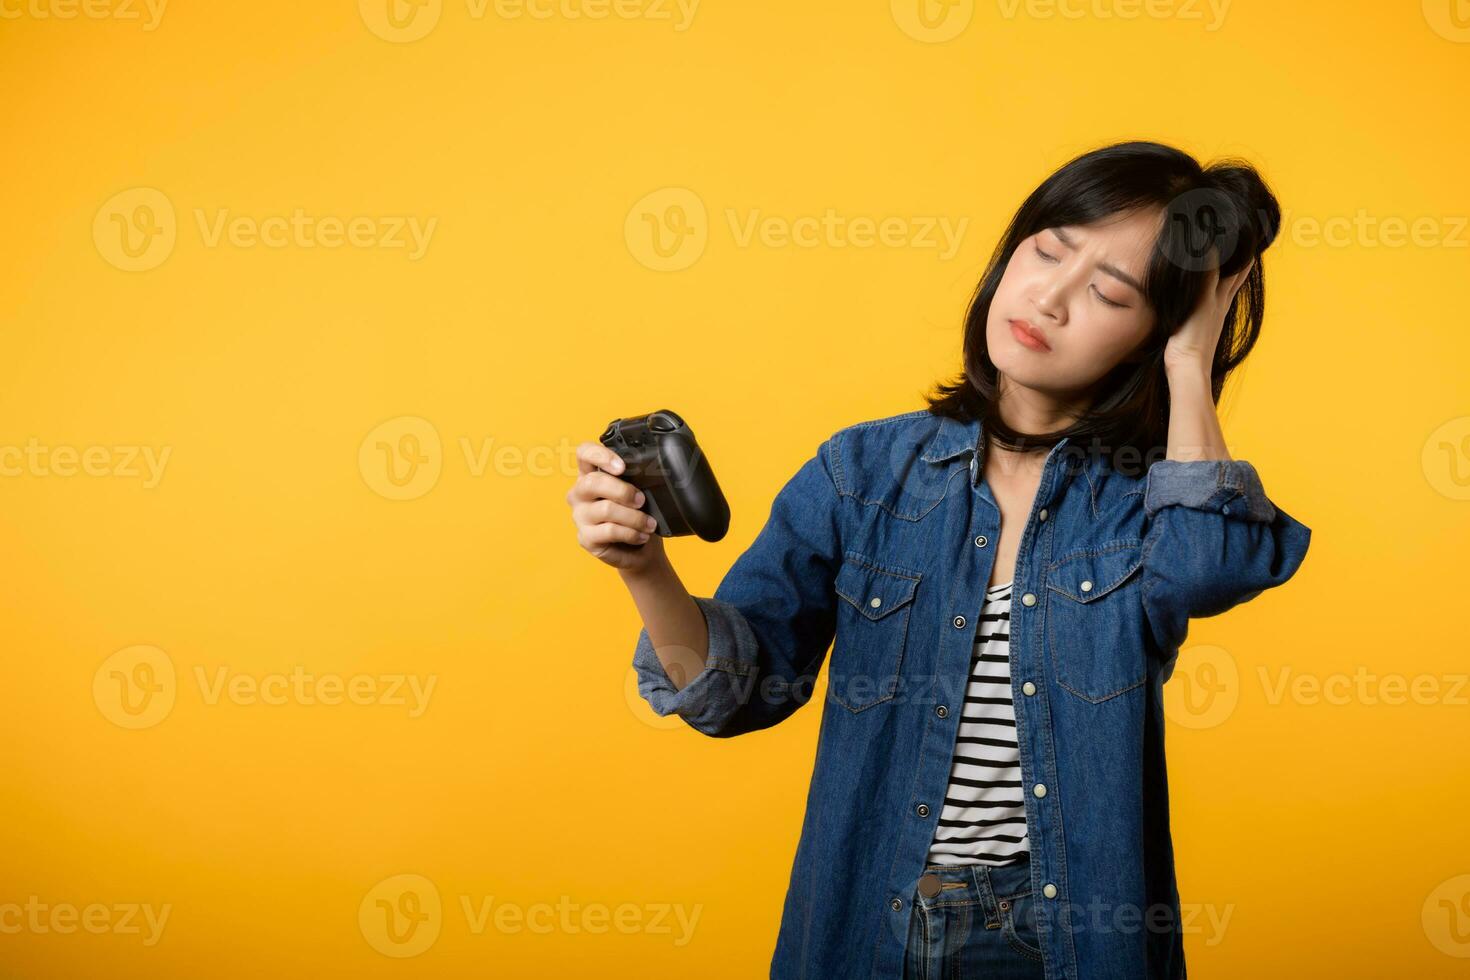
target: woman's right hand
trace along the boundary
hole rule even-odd
[[[643,503],[643,493],[633,484],[614,475],[625,471],[624,461],[612,450],[598,442],[586,441],[577,446],[579,475],[566,496],[576,526],[579,545],[600,560],[625,572],[640,572],[665,559],[662,537],[656,533],[654,518],[638,509]]]

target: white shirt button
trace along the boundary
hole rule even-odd
[[[881,604],[881,598],[875,596],[870,599],[870,606],[877,609]]]
[[[1026,606],[1033,606],[1036,602],[1036,596],[1032,593],[1027,592],[1022,597],[1022,603]]]
[[[1038,517],[1040,521],[1045,521],[1047,518],[1047,509],[1043,508],[1039,513]]]
[[[1053,898],[1057,895],[1057,890],[1055,885],[1051,883],[1046,883],[1043,888],[1042,891],[1045,897],[1049,898]]]
[[[1033,792],[1036,797],[1044,797],[1047,791],[1044,784],[1039,783],[1034,786]]]
[[[1081,591],[1086,592],[1090,591],[1093,587],[1093,583],[1089,580],[1085,580],[1080,584]]]
[[[1027,681],[1023,683],[1022,688],[1023,692],[1027,695],[1034,695],[1036,688],[1033,682]]]

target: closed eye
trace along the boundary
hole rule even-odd
[[[1125,308],[1127,304],[1115,302],[1109,299],[1100,292],[1095,285],[1091,287],[1098,297],[1105,305],[1115,308]],[[1039,245],[1033,245],[1037,255],[1047,262],[1054,262],[1058,261],[1056,257],[1049,254],[1042,250]]]

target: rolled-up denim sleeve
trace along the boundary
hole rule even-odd
[[[836,617],[835,577],[842,555],[839,521],[839,497],[834,479],[834,440],[828,438],[777,493],[763,528],[726,574],[711,597],[693,596],[707,624],[709,645],[705,668],[677,690],[659,661],[646,628],[640,630],[633,658],[640,693],[658,715],[677,714],[696,730],[713,737],[728,737],[773,726],[810,700],[816,675],[834,638]]]
[[[1164,460],[1154,463],[1147,472],[1143,504],[1146,522],[1142,550],[1142,596],[1149,625],[1169,664],[1186,637],[1189,619],[1217,615],[1291,579],[1304,561],[1312,531],[1268,499],[1254,465],[1244,460]]]

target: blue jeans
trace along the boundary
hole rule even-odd
[[[956,980],[960,978],[983,978],[989,980],[1039,980],[1044,974],[1031,891],[1029,858],[1001,866],[970,865],[962,866],[927,865],[910,903],[912,908],[905,957],[904,980]]]

